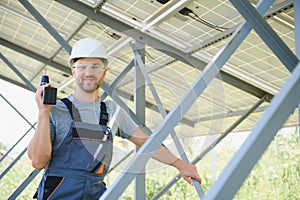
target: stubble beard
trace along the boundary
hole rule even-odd
[[[83,91],[87,93],[93,93],[100,88],[102,81],[98,80],[100,81],[94,83],[93,85],[87,84],[83,82],[78,82],[77,84],[79,88]]]

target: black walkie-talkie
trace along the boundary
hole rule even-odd
[[[49,87],[45,87],[43,91],[43,104],[47,104],[54,105],[56,104],[57,90],[57,88]],[[49,83],[49,78],[46,74],[46,72],[43,76],[42,74],[40,85],[44,85],[48,83]]]

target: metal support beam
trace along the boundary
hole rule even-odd
[[[27,118],[18,111],[6,98],[0,93],[0,97],[14,110],[30,125],[30,127],[13,146],[1,157],[0,162],[14,149],[31,130],[31,129],[35,129],[35,127],[33,126],[35,126],[37,122],[36,122],[33,124],[31,124]]]
[[[115,87],[116,88],[121,81],[132,68],[134,65],[134,60],[132,60],[124,69],[112,83],[111,83],[110,87],[113,91]],[[108,95],[108,94],[104,92],[100,97],[100,100],[104,100]]]
[[[252,133],[243,146],[230,163],[218,180],[215,185],[212,186],[210,191],[207,195],[207,199],[231,199],[253,167],[261,155],[267,147],[287,118],[294,109],[297,103],[299,103],[299,94],[300,82],[299,84],[300,65],[298,60],[277,35],[268,25],[262,18],[256,14],[249,2],[243,1],[231,1],[239,10],[242,15],[250,22],[251,21],[252,25],[267,44],[285,65],[289,71],[293,71],[292,77],[289,80],[278,95],[274,99],[264,115],[254,129]],[[297,63],[297,67],[295,70],[294,68]]]
[[[97,12],[91,7],[77,0],[55,0],[58,2],[67,7],[75,10],[80,13],[98,21],[112,28],[129,36],[133,38],[137,41],[139,41],[160,51],[185,63],[189,65],[197,68],[203,70],[207,63],[175,47],[153,37],[148,34],[144,33],[139,30],[134,28],[129,25],[115,19],[109,15],[98,11]],[[260,98],[266,94],[270,95],[270,100],[273,96],[273,95],[236,77],[233,76],[226,72],[222,71],[220,73],[223,81],[234,86],[243,90],[248,93]]]
[[[186,53],[192,53],[200,50],[218,42],[226,39],[234,32],[237,27],[238,26],[234,26],[212,37],[207,39],[196,45],[187,49],[186,48]],[[287,0],[277,5],[272,6],[267,12],[263,15],[265,19],[276,16],[276,15],[281,12],[294,5],[293,4],[294,0]]]
[[[299,61],[298,59],[290,49],[272,28],[263,18],[251,4],[248,0],[230,0],[230,1],[237,9],[240,13],[257,33],[273,52],[281,61],[286,67],[290,72],[292,72],[294,68]]]
[[[134,178],[135,174],[125,172],[134,172],[138,173],[145,165],[146,163],[152,156],[155,151],[166,137],[173,127],[180,121],[182,116],[183,116],[212,80],[219,72],[222,67],[228,59],[233,53],[242,41],[249,33],[251,29],[247,24],[248,23],[243,23],[235,32],[230,38],[230,39],[224,46],[208,66],[204,70],[196,80],[191,86],[187,92],[175,106],[172,110],[167,116],[163,123],[159,126],[140,149],[139,151],[128,165],[122,174],[118,177],[114,183],[103,196],[101,199],[117,199],[127,186]],[[261,2],[258,7],[259,11],[263,13],[267,11],[269,7],[272,3],[268,2]]]
[[[0,38],[0,44],[20,53],[39,61],[45,63],[45,64],[53,67],[71,76],[71,72],[70,68],[48,59],[48,58],[42,56],[28,50],[22,47],[12,43],[2,38]],[[25,85],[15,81],[15,80],[0,75],[0,79],[7,81],[25,89],[35,92],[35,90],[32,90]],[[133,101],[133,99],[129,98],[131,95],[128,94],[121,91],[115,91],[114,93],[122,94],[121,96],[130,100]],[[194,126],[194,122],[185,118],[181,121],[183,122],[189,126]],[[146,102],[146,107],[150,109],[152,109],[156,107],[152,103]],[[103,94],[103,99],[105,95],[106,94]],[[130,70],[130,67],[127,69]],[[113,93],[112,91],[111,94]]]
[[[128,152],[128,154],[127,154],[123,157],[116,163],[115,164],[114,166],[110,167],[109,171],[106,173],[108,174],[112,171],[124,161],[132,154],[134,153],[134,150],[130,150],[132,151]]]
[[[131,119],[138,125],[143,128],[144,132],[149,135],[151,134],[151,130],[147,127],[145,125],[136,115],[120,98],[107,84],[108,83],[103,82],[101,86],[102,89],[117,103],[120,107],[126,111]]]
[[[266,96],[264,96],[264,97],[260,99],[243,115],[237,120],[228,128],[214,141],[203,150],[197,157],[193,159],[192,164],[196,164],[208,153],[218,144],[230,133],[241,123],[251,114],[265,101]],[[152,200],[156,200],[159,198],[177,182],[181,177],[180,173],[179,175],[178,173],[172,180],[159,191],[156,195],[152,197]]]
[[[300,58],[300,14],[299,16],[300,10],[300,1],[298,0],[294,0],[294,13],[298,13],[299,14],[294,14],[295,33],[295,39],[296,55],[298,58],[299,60]],[[299,101],[298,108],[298,127],[300,127],[300,103]],[[300,140],[300,128],[298,128],[298,137]]]
[[[39,173],[40,171],[36,169],[34,169],[29,175],[19,186],[9,197],[8,200],[15,200],[28,185]]]
[[[266,111],[242,146],[224,170],[216,182],[209,191],[205,199],[207,200],[226,199],[231,199],[242,184],[253,167],[270,143],[289,116],[294,110],[300,100],[300,63],[298,63],[291,76],[282,88],[280,92],[274,97]]]
[[[17,75],[30,89],[30,90],[35,91],[36,89],[31,83],[31,82],[27,80],[25,76],[12,64],[1,52],[0,54],[0,58],[14,71]]]
[[[22,156],[26,153],[27,149],[27,148],[28,147],[24,148],[22,152],[10,163],[0,175],[0,180],[8,173],[11,168],[15,165],[17,161],[19,161]]]
[[[144,78],[146,80],[147,84],[149,87],[157,105],[158,109],[161,114],[163,118],[165,118],[167,114],[163,107],[162,103],[158,95],[150,78],[145,69],[144,63],[142,62],[138,49],[134,44],[131,45],[134,52],[135,57],[137,60],[139,68],[140,68],[141,74]],[[187,162],[189,162],[188,158],[178,138],[176,133],[175,132],[173,128],[170,132],[178,152],[182,159],[183,160]],[[198,181],[195,180],[195,184],[194,185],[198,193],[199,197],[201,197],[201,199],[204,195],[204,193]]]
[[[26,0],[19,0],[20,3],[30,12],[43,27],[48,31],[61,46],[70,54],[71,52],[72,47],[68,44],[58,32],[50,25],[37,10]]]
[[[48,58],[35,53],[13,43],[2,38],[0,38],[0,44],[4,46],[20,53],[34,59],[39,61],[47,65],[49,65],[67,74],[71,75],[71,71],[69,67],[65,66],[53,61]]]
[[[139,64],[137,61],[138,58],[135,55],[134,64],[135,68],[135,72],[134,77],[135,75],[134,84],[134,102],[135,112],[138,118],[145,124],[145,78],[144,78],[140,69]],[[145,175],[145,168],[143,168],[140,173],[136,176],[135,183],[135,199],[138,200],[146,199]],[[141,59],[144,64],[145,61],[145,45],[138,42],[137,41],[141,55]],[[136,147],[137,152],[139,148]]]
[[[5,154],[0,158],[0,164],[1,162],[1,161],[5,159],[16,146],[22,141],[25,137],[34,127],[30,127],[19,139]],[[35,122],[33,126],[36,124]]]

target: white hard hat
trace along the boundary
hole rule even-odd
[[[76,43],[72,49],[69,61],[76,58],[100,58],[107,59],[108,57],[105,50],[104,46],[97,40],[90,38],[86,38],[78,41]]]

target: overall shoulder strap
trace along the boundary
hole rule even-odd
[[[79,112],[75,106],[73,104],[68,98],[64,98],[60,100],[65,104],[69,111],[71,116],[74,121],[81,121],[81,118]]]
[[[101,102],[101,106],[100,119],[99,124],[107,126],[108,119],[108,115],[106,105],[104,102]]]

